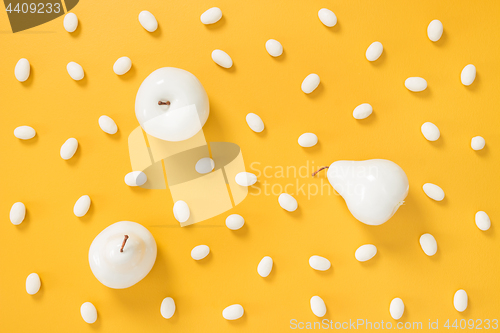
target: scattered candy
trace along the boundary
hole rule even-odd
[[[77,201],[74,206],[74,214],[78,217],[83,217],[87,213],[89,209],[91,204],[91,200],[89,196],[87,195],[82,195]]]
[[[18,139],[27,140],[28,140],[32,138],[36,135],[36,132],[32,127],[28,126],[19,126],[21,127],[17,127],[14,131],[14,136],[18,138]]]
[[[454,295],[454,301],[453,299],[454,306],[457,311],[462,312],[466,310],[468,303],[468,296],[464,289],[459,289]]]
[[[211,172],[212,171],[213,171],[215,165],[213,160],[211,158],[207,157],[203,158],[202,158],[196,163],[195,168],[196,171],[201,174],[206,174]]]
[[[202,23],[207,25],[216,23],[217,22],[222,18],[222,12],[220,8],[216,7],[212,7],[204,12],[201,16],[200,19]]]
[[[427,84],[426,80],[420,77],[410,77],[405,80],[405,85],[407,89],[413,92],[420,92],[426,89],[427,88]]]
[[[307,76],[303,81],[301,87],[302,91],[307,94],[311,93],[317,88],[320,83],[320,77],[316,74],[312,73]]]
[[[78,25],[78,20],[77,16],[73,13],[70,13],[66,14],[63,21],[63,25],[65,30],[70,33],[74,32],[77,29]]]
[[[375,245],[370,244],[366,244],[361,246],[355,251],[355,257],[358,261],[363,262],[369,260],[375,256],[377,252],[377,249]]]
[[[353,117],[356,119],[361,120],[359,119],[364,119],[371,115],[373,111],[373,109],[371,105],[367,103],[363,103],[356,107],[353,112]]]
[[[67,64],[67,71],[71,78],[77,81],[78,81],[84,78],[84,71],[82,67],[82,66],[75,62],[71,62]]]
[[[482,211],[478,211],[475,215],[475,222],[477,226],[480,230],[485,231],[489,229],[491,225],[491,222],[489,217],[486,212]]]
[[[324,25],[328,27],[332,27],[335,26],[337,22],[337,18],[335,14],[330,10],[326,8],[323,8],[318,11],[318,16],[320,20]]]
[[[181,223],[185,222],[189,219],[190,215],[190,211],[189,207],[186,202],[180,200],[174,203],[173,210],[174,216],[177,221]]]
[[[309,258],[309,264],[313,269],[321,271],[325,271],[329,269],[331,266],[331,264],[329,260],[323,257],[315,255],[314,255]]]
[[[276,57],[280,56],[283,52],[283,48],[281,43],[278,41],[273,39],[269,39],[266,43],[265,46],[267,51],[271,56]]]
[[[174,300],[170,297],[166,297],[168,298],[163,299],[162,304],[161,302],[160,312],[163,318],[164,317],[165,319],[169,319],[174,315],[176,308]]]
[[[155,32],[158,27],[158,23],[154,15],[148,11],[141,11],[138,18],[140,23],[143,27],[143,28],[149,32]]]
[[[100,117],[98,121],[100,127],[104,132],[112,135],[116,133],[117,133],[118,129],[116,124],[113,119],[108,116],[104,115]]]
[[[12,224],[17,225],[21,224],[24,220],[26,212],[26,210],[25,205],[21,202],[17,202],[12,205],[10,212],[10,220]]]
[[[438,20],[434,20],[429,23],[427,30],[427,34],[429,39],[434,42],[438,41],[441,37],[443,33],[443,24]]]
[[[484,148],[485,146],[485,140],[484,138],[480,136],[475,136],[477,137],[473,137],[471,141],[471,148],[474,150],[480,150]]]
[[[92,303],[88,302],[86,302],[82,304],[80,309],[81,315],[84,321],[89,324],[93,324],[97,319],[97,311],[95,307]]]
[[[24,82],[25,81],[29,78],[30,72],[30,64],[28,60],[24,58],[21,58],[17,63],[15,67],[15,75],[16,79],[20,82]]]
[[[78,147],[78,141],[74,138],[70,138],[65,141],[65,142],[61,147],[60,151],[60,155],[64,160],[68,160],[73,157]]]
[[[383,46],[380,42],[376,41],[377,42],[374,42],[367,48],[365,56],[366,56],[367,60],[372,62],[373,61],[377,60],[381,55],[383,51]]]
[[[246,121],[251,130],[258,133],[262,132],[264,129],[264,124],[262,120],[258,115],[253,113],[249,113],[246,117]]]
[[[227,227],[232,230],[237,230],[244,226],[244,218],[240,215],[236,214],[232,214],[227,217],[225,222]]]
[[[318,296],[314,296],[310,299],[310,303],[311,309],[314,315],[316,315],[318,317],[323,317],[326,313],[327,310],[324,301]]]
[[[123,75],[127,73],[131,68],[132,64],[131,59],[125,56],[124,56],[117,59],[113,66],[113,71],[118,75]]]
[[[436,201],[441,201],[444,199],[445,195],[444,191],[438,186],[434,184],[430,183],[427,183],[423,185],[423,190],[428,197]]]
[[[210,252],[210,248],[206,245],[199,245],[195,247],[194,247],[191,252],[191,257],[195,260],[200,260],[206,257]]]
[[[141,171],[133,171],[125,175],[124,179],[126,184],[129,186],[141,186],[146,183],[147,179],[147,177],[145,173]]]
[[[253,174],[248,172],[240,172],[235,176],[235,180],[238,185],[243,186],[249,186],[253,185],[257,182],[257,178],[256,175]]]
[[[298,139],[298,144],[303,147],[312,147],[316,145],[318,141],[318,140],[317,136],[313,133],[303,133]]]
[[[223,318],[227,320],[234,320],[238,319],[242,317],[244,313],[244,311],[243,307],[239,304],[234,304],[225,308],[222,313]]]
[[[435,239],[431,234],[427,233],[422,235],[421,236],[419,240],[422,249],[427,256],[433,256],[437,251],[437,243]]]
[[[212,52],[212,58],[215,63],[224,68],[228,68],[232,67],[233,63],[233,62],[230,56],[225,52],[221,50],[217,49]]]
[[[421,131],[425,138],[429,141],[434,141],[438,140],[440,136],[440,132],[437,126],[434,124],[430,122],[425,122],[421,127]]]
[[[273,266],[273,261],[271,257],[267,256],[264,256],[260,262],[259,262],[257,270],[259,275],[262,277],[266,277],[271,273]]]
[[[401,298],[394,298],[391,302],[389,311],[393,319],[398,320],[401,318],[404,312],[404,304]]]
[[[26,282],[26,290],[28,294],[32,295],[36,294],[39,290],[41,286],[41,282],[39,277],[37,273],[32,273],[27,277]]]
[[[294,211],[298,208],[298,204],[296,199],[292,196],[286,193],[281,193],[278,199],[278,201],[280,206],[284,209],[290,212]]]
[[[467,86],[471,85],[474,81],[476,76],[476,69],[474,65],[470,64],[467,64],[463,69],[461,73],[461,81],[463,85]]]

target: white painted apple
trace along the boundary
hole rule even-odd
[[[181,141],[189,139],[199,132],[207,120],[209,113],[209,102],[207,94],[199,80],[191,73],[181,69],[170,67],[166,67],[155,70],[144,80],[137,92],[135,106],[136,116],[141,126],[145,132],[154,137],[168,141]]]

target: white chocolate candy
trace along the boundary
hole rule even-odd
[[[21,127],[17,127],[14,131],[14,136],[18,138],[18,139],[27,140],[28,140],[32,138],[36,135],[36,132],[32,127],[28,126],[19,126]]]
[[[206,257],[210,252],[210,248],[206,245],[199,245],[195,247],[194,247],[191,252],[191,257],[195,260],[200,260]]]
[[[482,211],[478,211],[475,215],[475,222],[477,226],[480,230],[485,231],[489,229],[491,225],[491,222],[489,217],[486,212]]]
[[[465,290],[461,289],[454,294],[454,298],[453,302],[454,306],[457,311],[461,312],[465,311],[468,305],[468,296]]]
[[[377,42],[373,42],[367,49],[365,55],[368,61],[374,61],[378,59],[381,55],[383,51],[383,46],[380,42],[376,41]]]
[[[429,23],[427,30],[427,34],[429,39],[434,42],[438,41],[441,37],[443,33],[443,25],[440,21],[435,19]]]
[[[298,139],[298,144],[302,147],[312,147],[316,145],[318,141],[318,137],[313,133],[303,133]]]
[[[77,29],[78,25],[78,20],[77,16],[73,13],[70,13],[66,14],[63,21],[63,25],[65,30],[70,33],[74,32]]]
[[[273,266],[273,261],[271,257],[267,256],[266,256],[262,258],[262,259],[259,263],[257,269],[258,274],[262,277],[266,277],[271,273]]]
[[[427,84],[426,80],[420,77],[410,77],[405,80],[405,85],[407,89],[413,92],[420,92],[426,89],[427,88]]]
[[[29,78],[30,72],[30,64],[28,60],[24,58],[21,58],[17,63],[15,67],[15,75],[16,79],[20,82],[24,82],[25,81]]]
[[[244,222],[245,224],[244,218],[240,215],[236,214],[232,214],[227,217],[225,222],[227,227],[232,230],[237,230],[244,226]]]
[[[220,8],[216,7],[212,7],[204,12],[200,17],[201,22],[206,25],[213,24],[219,21],[222,17],[222,12]]]
[[[68,160],[74,156],[78,147],[78,141],[74,138],[70,138],[65,141],[65,142],[61,147],[60,152],[61,159]]]
[[[439,139],[440,135],[440,131],[436,125],[430,122],[425,122],[421,127],[421,131],[424,137],[429,141],[435,141]]]
[[[169,319],[174,315],[176,308],[174,300],[170,297],[166,297],[168,298],[163,299],[162,304],[161,302],[160,312],[163,318],[164,317],[165,319]]]
[[[394,298],[391,302],[389,311],[392,318],[396,320],[399,320],[402,316],[404,312],[404,304],[401,298]]]
[[[140,23],[143,27],[143,28],[149,32],[155,32],[158,27],[158,23],[154,15],[148,11],[141,11],[138,17]]]
[[[463,85],[467,86],[471,85],[474,81],[476,76],[476,69],[474,65],[472,64],[467,64],[463,69],[461,73],[461,81]]]
[[[185,222],[189,219],[190,215],[190,211],[189,207],[186,202],[180,200],[174,203],[173,210],[174,216],[177,221],[181,223]]]
[[[213,160],[211,158],[207,157],[199,159],[195,165],[195,169],[198,173],[202,174],[206,174],[211,172],[212,171],[213,171],[215,165]]]
[[[104,132],[112,135],[116,133],[117,133],[118,129],[116,124],[113,119],[108,116],[104,115],[100,117],[98,121],[100,127]]]
[[[310,74],[304,79],[302,83],[301,88],[304,93],[309,94],[311,93],[319,86],[320,82],[320,78],[317,74],[311,73],[313,74]]]
[[[95,307],[92,303],[88,302],[86,302],[82,304],[80,309],[81,315],[84,321],[89,324],[93,324],[97,319],[97,311]]]
[[[471,139],[471,148],[474,150],[480,150],[484,148],[485,146],[485,140],[484,138],[480,136],[476,136]]]
[[[375,245],[370,244],[366,244],[361,246],[355,251],[355,257],[358,261],[363,262],[369,260],[375,256],[377,252],[377,249]]]
[[[71,62],[67,64],[67,71],[71,78],[77,81],[78,81],[84,78],[84,71],[82,67],[82,66],[75,62]]]
[[[83,217],[87,213],[89,209],[91,204],[91,200],[89,196],[87,195],[82,195],[77,201],[74,206],[74,212],[75,216],[79,217]]]
[[[147,177],[145,173],[141,171],[133,171],[125,175],[124,179],[125,183],[129,186],[141,186],[145,184],[147,180]]]
[[[436,201],[441,201],[444,199],[445,195],[444,191],[438,186],[434,184],[430,183],[427,183],[423,185],[423,190],[428,197]]]
[[[427,256],[433,256],[437,251],[437,243],[435,239],[431,234],[427,233],[422,235],[421,236],[419,240],[422,249]]]
[[[290,212],[294,211],[298,208],[298,204],[296,199],[292,196],[286,193],[281,193],[278,199],[278,201],[280,206],[284,209]]]
[[[234,304],[225,308],[222,313],[223,318],[227,320],[234,320],[238,319],[242,317],[244,313],[244,311],[243,307],[239,304]]]
[[[251,130],[257,133],[259,133],[263,131],[264,129],[264,124],[261,118],[256,114],[252,113],[248,113],[246,116],[246,121]]]
[[[371,115],[373,111],[373,109],[371,105],[367,103],[364,103],[359,105],[354,109],[353,113],[353,117],[356,119],[361,120],[359,119],[364,119]]]
[[[271,56],[276,57],[280,56],[283,52],[283,48],[281,43],[278,41],[274,39],[270,39],[266,42],[265,47],[267,51]]]
[[[231,68],[233,64],[233,62],[230,56],[225,52],[221,50],[217,49],[212,52],[212,58],[215,63],[224,68]]]
[[[27,277],[26,282],[26,290],[28,294],[32,295],[36,294],[39,290],[41,286],[41,282],[39,277],[37,273],[32,273]]]
[[[118,58],[115,62],[113,66],[113,71],[118,75],[123,75],[127,73],[131,68],[132,64],[131,59],[128,57],[125,56]]]
[[[238,185],[243,186],[249,186],[254,185],[257,181],[257,177],[253,173],[245,172],[240,172],[235,176],[235,180]]]
[[[332,27],[335,26],[337,22],[337,18],[335,14],[330,10],[326,8],[323,8],[318,11],[318,16],[320,20],[324,25],[328,27]]]
[[[310,303],[311,309],[314,315],[321,318],[321,317],[325,316],[327,310],[324,301],[318,296],[314,296],[310,299]]]
[[[328,270],[331,266],[331,264],[329,260],[323,257],[315,255],[314,255],[309,258],[309,265],[314,269],[320,271],[324,271]]]
[[[13,225],[17,225],[21,224],[24,220],[26,213],[26,209],[25,205],[21,202],[17,202],[12,205],[10,212],[10,220]]]

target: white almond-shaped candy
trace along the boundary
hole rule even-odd
[[[222,315],[224,319],[229,320],[234,320],[238,319],[242,317],[244,313],[244,311],[243,307],[239,304],[234,304],[227,307],[222,311]]]
[[[303,81],[301,85],[301,88],[303,92],[307,94],[311,93],[319,86],[320,82],[320,77],[316,74],[312,73],[307,76]]]
[[[67,64],[67,71],[71,78],[77,81],[78,81],[84,78],[84,71],[82,67],[82,66],[75,62],[71,62]]]
[[[271,257],[267,256],[266,256],[262,258],[262,259],[259,263],[257,269],[258,274],[262,277],[266,277],[271,273],[273,265],[273,261]]]
[[[263,131],[264,129],[264,124],[261,118],[256,114],[252,113],[248,113],[246,116],[246,121],[251,130],[257,133],[259,133]]]
[[[298,144],[302,147],[312,147],[316,145],[318,141],[318,137],[313,133],[303,133],[298,139]]]
[[[257,177],[255,174],[247,172],[239,172],[235,177],[235,181],[238,185],[243,186],[249,186],[254,185],[257,181]]]
[[[454,306],[457,311],[461,312],[465,311],[468,305],[468,296],[465,290],[461,289],[454,294],[454,301],[453,299]]]
[[[98,122],[100,127],[104,132],[112,135],[116,133],[117,133],[118,129],[116,124],[113,119],[108,116],[104,115],[103,115],[99,118]]]
[[[227,217],[225,222],[227,227],[232,230],[237,230],[244,226],[244,222],[245,224],[244,218],[240,215],[236,214],[232,214]]]
[[[149,32],[155,32],[158,27],[158,23],[154,15],[148,11],[141,11],[138,17],[140,23],[143,27],[143,28]]]
[[[32,127],[28,126],[18,126],[14,131],[14,136],[18,138],[18,139],[27,140],[31,139],[32,138],[36,135],[36,132]]]
[[[321,271],[325,271],[329,269],[331,266],[331,264],[329,260],[323,257],[315,255],[314,255],[309,258],[309,264],[313,269]]]
[[[296,199],[292,196],[286,193],[281,193],[278,199],[278,201],[280,206],[284,209],[290,212],[294,211],[298,208],[298,204]]]
[[[118,58],[115,62],[113,66],[113,71],[118,75],[123,75],[127,73],[131,68],[132,64],[131,59],[128,57],[125,56]]]
[[[440,131],[436,125],[430,122],[427,122],[421,125],[421,131],[424,137],[429,141],[435,141],[439,139],[440,135]]]
[[[441,37],[443,33],[443,25],[439,20],[435,19],[436,20],[431,21],[428,26],[427,29],[427,34],[429,39],[434,42],[438,41]]]
[[[213,160],[211,158],[207,157],[199,159],[195,165],[195,169],[198,173],[202,174],[206,174],[211,172],[212,171],[213,171],[215,165]]]
[[[25,81],[29,78],[30,72],[30,64],[28,60],[24,58],[21,58],[17,63],[15,67],[15,75],[16,79],[20,82],[24,82]]]
[[[480,150],[484,148],[485,146],[485,140],[484,138],[480,136],[476,136],[471,139],[471,148],[474,150]]]
[[[427,233],[422,235],[421,236],[419,240],[422,249],[427,256],[433,256],[437,251],[437,243],[435,239],[431,234]]]
[[[335,14],[330,10],[326,8],[323,8],[318,11],[318,16],[320,20],[324,25],[328,27],[332,27],[336,25],[337,21],[337,18]]]
[[[191,257],[195,260],[200,260],[206,257],[210,252],[210,248],[206,245],[199,245],[195,247],[194,247],[191,252]]]
[[[276,57],[280,56],[283,52],[283,48],[281,43],[278,41],[274,39],[270,39],[266,42],[265,47],[267,51],[271,56]]]
[[[461,73],[461,81],[463,85],[467,86],[471,85],[474,81],[476,76],[476,69],[474,65],[472,64],[467,64],[463,69]]]
[[[26,214],[26,210],[25,205],[21,202],[17,202],[12,205],[10,212],[10,220],[12,224],[17,225],[21,224],[24,220]]]
[[[475,222],[477,226],[480,230],[485,231],[489,229],[491,225],[491,222],[489,217],[486,212],[482,211],[478,211],[475,215]]]
[[[78,141],[74,138],[70,138],[65,141],[65,142],[61,147],[60,151],[60,155],[64,160],[68,160],[74,156],[78,147]]]
[[[363,262],[369,260],[375,256],[377,252],[377,249],[375,245],[370,244],[366,244],[361,246],[355,251],[355,257],[358,261]]]
[[[324,301],[318,296],[314,296],[310,299],[310,303],[311,309],[314,315],[321,318],[321,317],[325,316],[327,310]]]
[[[383,51],[383,46],[380,42],[376,41],[377,42],[373,42],[367,49],[365,55],[368,61],[374,61],[378,59],[381,55]]]
[[[72,33],[73,32],[77,29],[78,25],[78,20],[77,16],[73,13],[69,13],[65,15],[63,22],[64,29],[68,32]]]
[[[407,89],[413,92],[420,92],[426,89],[427,88],[427,84],[426,80],[420,77],[410,77],[405,80],[405,85]]]
[[[201,22],[206,25],[213,24],[219,21],[222,17],[222,12],[220,8],[216,7],[212,7],[204,12],[200,17]]]
[[[89,209],[91,204],[91,200],[89,196],[87,195],[82,195],[77,201],[74,206],[74,212],[75,216],[79,217],[83,217],[87,213]]]
[[[228,68],[232,67],[233,63],[233,62],[230,56],[225,52],[221,50],[217,49],[212,52],[212,58],[215,63],[224,68]]]
[[[26,280],[26,290],[28,294],[32,295],[36,294],[39,290],[41,286],[41,282],[38,274],[36,273],[33,273],[29,274]]]
[[[147,179],[147,177],[145,173],[141,171],[133,171],[125,175],[124,179],[125,183],[129,186],[141,186],[146,183]]]
[[[189,219],[190,215],[190,211],[189,207],[185,201],[179,200],[180,201],[176,201],[173,207],[173,211],[175,219],[179,222],[181,223],[185,222]]]
[[[427,183],[423,185],[423,190],[426,195],[430,198],[436,201],[441,201],[444,199],[445,195],[444,191],[438,186],[434,184],[430,183]]]
[[[163,318],[164,317],[165,319],[169,319],[174,315],[176,308],[174,300],[170,297],[166,297],[168,298],[163,299],[162,304],[161,302],[160,312]]]
[[[353,117],[356,119],[361,120],[359,119],[364,119],[371,115],[373,111],[373,109],[371,105],[367,103],[365,103],[358,105],[353,111]]]
[[[92,303],[88,302],[86,302],[82,304],[80,309],[81,315],[84,321],[89,324],[93,324],[97,319],[97,311],[95,307]]]
[[[401,298],[394,298],[391,302],[389,311],[392,318],[396,320],[399,320],[402,316],[404,312],[404,304]]]

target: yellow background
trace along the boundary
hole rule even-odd
[[[5,332],[233,332],[280,332],[289,330],[289,320],[314,321],[308,300],[314,295],[322,296],[328,308],[326,317],[335,321],[363,318],[373,321],[392,321],[388,311],[391,298],[401,297],[407,306],[402,321],[422,321],[425,326],[430,319],[492,318],[499,315],[500,276],[498,231],[499,105],[500,1],[228,1],[176,1],[83,1],[72,10],[79,17],[79,29],[71,35],[63,29],[63,17],[22,33],[11,34],[6,13],[1,14],[0,106],[1,180],[0,205],[0,331]],[[122,177],[131,170],[126,137],[138,125],[134,113],[135,94],[145,76],[164,65],[183,68],[198,76],[210,97],[211,113],[204,129],[208,141],[231,141],[241,146],[248,172],[252,162],[261,162],[260,167],[327,165],[339,159],[387,158],[404,168],[411,184],[406,203],[385,225],[370,228],[351,217],[342,198],[334,195],[297,195],[299,210],[290,214],[279,207],[276,195],[250,195],[232,211],[184,229],[174,220],[169,192],[126,187]],[[142,282],[126,290],[111,290],[100,284],[90,271],[87,256],[91,241],[103,228],[122,219],[144,224],[157,239],[158,257],[155,266]],[[354,249],[365,243],[374,243],[380,251],[372,261],[361,264],[354,259]],[[7,219],[12,203],[22,200],[28,211],[25,222],[15,227]],[[438,242],[438,254],[428,258],[419,247],[418,237],[428,231]],[[136,19],[141,10],[150,10],[159,21],[159,30],[148,34]],[[224,19],[212,26],[203,26],[198,16],[213,5],[222,8]],[[15,63],[24,56],[31,62],[31,77],[23,84],[14,79]],[[71,136],[81,143],[75,156],[67,162],[58,157],[61,144]],[[447,197],[442,203],[428,199],[420,188],[428,181],[443,187]],[[100,319],[91,326],[82,321],[79,308],[86,300],[96,305]],[[316,253],[332,260],[332,270],[317,273],[308,266],[308,258]],[[424,140],[419,126],[429,120],[439,127],[443,136],[435,143]],[[444,23],[444,36],[435,44],[426,37],[427,23],[436,18]],[[231,56],[235,65],[227,71],[213,63],[210,53],[219,47]],[[234,323],[222,319],[221,310],[233,303],[243,304],[245,315]],[[303,78],[313,72],[322,78],[318,90],[307,96],[299,89]],[[427,91],[413,94],[404,87],[405,78],[419,75],[428,81]],[[248,112],[260,114],[267,128],[261,135],[251,132],[244,120]],[[84,218],[73,216],[73,205],[82,194],[89,194],[93,204]],[[159,307],[163,297],[173,296],[178,309],[170,321],[160,317]],[[43,287],[35,297],[25,293],[25,278],[34,271],[40,275]],[[469,307],[462,315],[453,308],[453,294],[463,287],[469,294]],[[101,132],[97,119],[104,114],[114,118],[120,130],[114,137]],[[316,15],[321,7],[331,8],[339,18],[335,28],[325,28]],[[113,61],[125,55],[133,60],[132,70],[121,78],[112,72]],[[460,81],[460,70],[472,62],[479,72],[473,85],[465,88]],[[38,136],[28,142],[16,139],[11,132],[20,124],[35,127]],[[365,59],[365,49],[377,39],[385,45],[381,58],[372,64]],[[482,233],[473,223],[476,211],[485,210],[493,220],[491,230]],[[267,254],[276,262],[270,277],[263,279],[256,273],[257,263]],[[321,141],[315,148],[303,149],[296,144],[299,134],[314,131]],[[232,212],[243,215],[247,224],[235,233],[224,226],[225,217]],[[82,65],[87,76],[80,82],[72,81],[65,68],[71,60]],[[284,45],[284,55],[275,59],[267,55],[264,44],[271,37]],[[352,109],[364,102],[372,104],[375,113],[359,122],[352,117]],[[190,258],[190,250],[198,244],[209,244],[212,253],[198,263]],[[478,153],[470,148],[470,139],[478,134],[486,138],[486,149]],[[260,176],[260,182],[285,185],[297,179]],[[298,179],[301,184],[320,184],[322,177]]]

